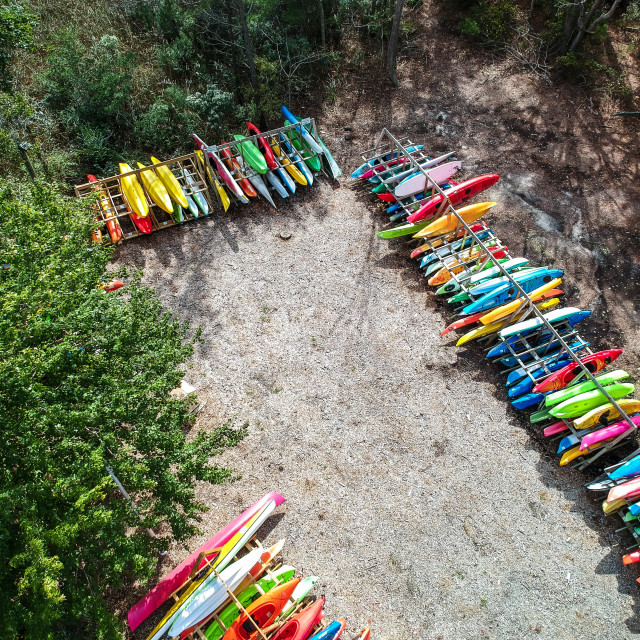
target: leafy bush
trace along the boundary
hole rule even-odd
[[[225,134],[229,124],[235,124],[237,120],[240,120],[244,114],[242,109],[236,105],[233,94],[222,90],[215,84],[209,84],[203,93],[197,92],[191,95],[187,98],[187,102],[190,108],[198,114],[212,132],[219,134]]]
[[[509,0],[499,0],[495,3],[481,2],[468,10],[468,15],[463,18],[458,26],[459,32],[468,37],[481,40],[490,43],[500,43],[507,42],[512,38],[515,27],[515,20],[517,13],[517,7]]]
[[[33,31],[37,23],[37,18],[21,5],[10,2],[3,2],[0,8],[0,87],[5,90],[10,87],[11,77],[9,71],[9,67],[13,53],[15,49],[29,49],[34,48]]]
[[[0,193],[0,262],[11,267],[0,272],[0,351],[0,423],[4,440],[0,455],[0,492],[4,500],[0,516],[0,545],[3,570],[0,575],[0,638],[120,638],[119,623],[109,611],[104,598],[133,577],[144,581],[155,573],[158,551],[166,548],[172,537],[181,542],[194,534],[203,506],[194,500],[195,481],[224,482],[231,472],[210,463],[210,457],[241,439],[245,432],[226,425],[209,434],[200,432],[188,439],[184,430],[189,421],[185,403],[168,395],[183,376],[179,369],[191,354],[196,336],[187,340],[188,328],[165,313],[156,295],[134,278],[129,287],[107,294],[95,285],[108,277],[104,270],[113,250],[87,240],[94,224],[85,205],[41,184],[33,187],[5,187]],[[133,498],[139,512],[119,494],[105,466],[111,467]],[[151,538],[143,528],[165,525],[164,537]]]

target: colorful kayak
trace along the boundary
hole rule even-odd
[[[500,337],[503,338],[526,335],[539,329],[544,326],[543,320],[537,317],[533,317],[522,322],[517,323],[501,330]],[[552,324],[568,320],[578,314],[583,313],[580,309],[573,307],[566,307],[548,313],[543,315],[544,320]]]
[[[208,178],[209,178],[210,182],[215,188],[225,212],[229,209],[231,203],[227,192],[210,169],[205,165],[203,152],[199,149],[194,152],[198,155],[203,167],[206,166]]]
[[[445,295],[453,293],[460,289],[460,284],[463,283],[468,287],[490,280],[502,272],[499,266],[493,266],[493,263],[488,261],[483,269],[475,268],[476,273],[464,273],[455,281],[451,280],[445,283],[441,288],[436,291],[436,295]],[[529,260],[525,258],[512,258],[500,262],[501,267],[509,273],[519,270],[525,267],[529,264]]]
[[[580,449],[582,450],[600,442],[616,438],[627,432],[629,436],[636,431],[638,426],[640,426],[640,416],[635,416],[631,419],[636,427],[635,431],[626,420],[618,422],[610,426],[585,435],[580,442]]]
[[[590,380],[556,391],[548,393],[545,398],[545,406],[554,406],[571,398],[596,388],[595,383]],[[611,372],[602,374],[595,377],[595,379],[600,385],[605,386],[619,381],[628,378],[629,374],[623,370],[616,370]]]
[[[459,223],[458,217],[450,212],[427,225],[418,233],[413,237],[418,238],[425,238],[436,237],[453,231],[458,227]],[[468,224],[476,221],[482,217],[492,208],[497,205],[497,202],[484,202],[470,205],[457,210],[458,215]],[[422,224],[427,221],[422,218],[422,222],[408,219],[408,222],[412,224]]]
[[[317,576],[309,576],[300,581],[290,599],[283,608],[280,619],[284,619],[293,613],[297,605],[310,593],[317,583],[319,579]]]
[[[499,174],[489,174],[472,178],[457,185],[447,192],[447,197],[452,206],[456,206],[464,203],[494,185],[499,179]],[[440,206],[443,202],[444,198],[441,194],[437,194],[407,218],[407,222],[416,222],[434,216]]]
[[[270,513],[285,500],[281,495],[272,491],[256,502],[197,549],[148,592],[149,593],[130,609],[128,613],[128,623],[133,632],[142,622],[171,596],[187,579],[195,564],[199,560],[198,570],[205,564],[207,558],[201,558],[201,553],[221,547],[227,543],[254,518],[256,514],[262,512],[264,508],[268,507]]]
[[[313,151],[303,138],[302,138],[297,130],[288,132],[289,137],[293,145],[297,151],[303,152],[304,149],[308,151],[308,157],[304,158],[304,161],[312,171],[320,172],[322,168],[322,160],[316,155],[312,155]],[[283,125],[288,126],[294,123],[288,120],[285,120]],[[317,146],[320,151],[315,153],[322,153],[322,149],[318,144]]]
[[[537,392],[546,392],[560,389],[568,385],[578,376],[582,374],[582,369],[577,363],[573,362],[566,367],[550,376],[542,382],[538,383],[533,390]],[[601,370],[610,364],[622,354],[622,349],[614,349],[597,352],[581,358],[580,362],[586,367],[589,372],[593,374]]]
[[[305,640],[311,633],[315,625],[320,622],[323,616],[323,610],[325,598],[321,597],[320,599],[290,618],[284,624],[270,640]]]
[[[245,204],[249,202],[242,190],[222,160],[215,151],[214,148],[208,147],[204,141],[195,134],[192,134],[195,141],[201,150],[206,153],[209,158],[214,162],[217,172],[230,189],[233,194],[243,203]]]
[[[260,597],[262,593],[266,593],[278,585],[286,583],[293,579],[295,574],[295,568],[285,565],[277,569],[272,571],[266,576],[259,579],[256,584],[251,585],[237,596],[239,602],[246,608],[252,603]],[[232,602],[218,614],[217,619],[212,622],[205,632],[206,640],[218,640],[224,636],[225,631],[218,621],[222,623],[227,630],[239,616],[240,611],[236,603]]]
[[[237,146],[239,147],[243,158],[248,165],[260,174],[266,174],[269,168],[265,158],[256,145],[250,140],[245,140],[245,136],[235,134],[233,139],[237,141],[244,140],[244,142],[238,142]]]
[[[291,159],[291,161],[305,177],[309,185],[313,185],[314,178],[312,172],[303,160],[301,156],[297,153],[290,140],[283,132],[279,136],[280,143],[282,144],[284,151],[288,154]]]
[[[640,477],[636,477],[612,488],[609,492],[606,501],[608,503],[613,503],[619,500],[627,500],[640,495]]]
[[[103,217],[106,221],[107,229],[113,243],[117,243],[122,237],[122,231],[118,221],[112,208],[108,197],[102,188],[98,186],[96,190],[99,195],[99,202]],[[88,181],[92,183],[98,183],[97,179],[94,175],[90,174],[87,177]]]
[[[606,426],[612,421],[619,419],[621,416],[617,409],[609,402],[594,409],[574,420],[574,428],[583,430],[592,428],[599,425]],[[633,399],[623,399],[616,402],[619,406],[627,415],[631,416],[640,413],[640,401]]]
[[[209,207],[205,197],[202,192],[193,190],[198,186],[191,175],[185,170],[185,179],[192,192],[191,196],[196,203],[201,212],[206,216],[209,214]]]
[[[300,171],[296,165],[289,161],[289,160],[277,144],[272,144],[271,147],[275,155],[280,163],[297,183],[305,186],[310,185],[304,173]]]
[[[453,161],[435,167],[427,171],[429,179],[421,172],[406,178],[395,187],[393,194],[398,200],[422,192],[432,187],[433,183],[440,185],[455,175],[461,168],[461,162],[457,161]]]
[[[122,190],[124,196],[131,209],[138,217],[143,218],[149,215],[149,209],[145,195],[143,190],[135,175],[130,175],[119,179]],[[126,174],[134,171],[127,163],[119,163],[120,174]]]
[[[182,186],[168,166],[163,165],[155,167],[156,174],[161,180],[173,201],[178,203],[183,208],[188,208],[188,204],[183,192]],[[159,165],[161,161],[152,155],[150,158],[154,165]]]
[[[168,213],[173,213],[173,204],[169,194],[163,183],[158,177],[153,170],[149,169],[144,170],[145,166],[142,162],[137,162],[138,169],[141,169],[140,174],[141,179],[144,186],[151,199],[155,204]]]
[[[255,198],[258,194],[241,169],[241,168],[229,148],[220,149],[220,153],[228,168],[244,193],[249,197]]]
[[[276,160],[274,152],[264,136],[262,136],[260,131],[256,126],[249,122],[246,123],[250,134],[256,135],[258,146],[267,163],[269,171],[266,175],[267,179],[272,186],[279,192],[282,197],[286,197],[273,180],[279,180],[278,185],[283,183],[289,193],[294,194],[296,190],[295,182],[284,168],[280,167]]]
[[[309,640],[337,640],[343,632],[346,626],[346,622],[344,618],[340,618],[339,620],[334,621],[323,630],[307,639]]]
[[[478,266],[481,261],[485,260],[489,268],[496,264],[491,260],[486,260],[490,256],[482,249],[476,248],[458,255],[458,258],[450,258],[444,261],[444,266],[439,267],[439,263],[435,263],[425,271],[425,278],[435,271],[428,281],[429,286],[439,286],[445,284],[451,280],[453,275],[459,275],[466,271],[471,271]],[[506,259],[507,255],[508,247],[498,247],[494,245],[488,245],[489,253],[497,260],[502,259]]]
[[[556,418],[569,419],[578,417],[583,415],[587,412],[607,402],[607,399],[601,391],[596,389],[579,395],[577,397],[561,403],[550,410],[550,414]],[[627,383],[609,385],[605,387],[606,392],[615,400],[616,400],[632,393],[635,388],[633,384]]]
[[[273,624],[299,583],[300,579],[296,578],[288,582],[275,587],[260,597],[246,608],[246,613],[242,613],[232,624],[224,635],[225,640],[251,640],[258,635],[258,629],[263,630]]]
[[[250,122],[246,122],[250,135],[257,135],[256,140],[269,169],[274,170],[278,168],[278,165],[276,161],[275,156],[265,137],[261,135],[261,131],[256,126]]]
[[[428,221],[423,221],[415,224],[409,223],[385,230],[377,233],[377,236],[384,239],[391,239],[414,234],[424,228],[429,224]]]
[[[308,147],[317,154],[322,154],[323,150],[320,144],[315,140],[313,136],[304,125],[300,125],[296,130],[297,133]],[[284,105],[280,107],[282,113],[287,120],[285,127],[289,124],[297,124],[300,120]]]

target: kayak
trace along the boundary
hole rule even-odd
[[[255,638],[258,634],[258,628],[262,630],[270,626],[276,619],[300,582],[300,578],[296,578],[288,582],[275,587],[250,604],[246,609],[232,624],[224,635],[225,640],[249,640]]]
[[[285,151],[299,170],[305,177],[309,185],[313,185],[313,174],[292,145],[290,140],[284,133],[280,133],[279,138]]]
[[[195,134],[192,134],[195,141],[201,150],[201,151],[206,152],[208,157],[213,160],[217,171],[221,178],[229,187],[234,195],[243,203],[245,204],[249,202],[242,190],[222,160],[212,148],[208,147],[204,141]]]
[[[402,180],[394,189],[393,196],[398,199],[402,199],[421,192],[431,187],[433,183],[438,184],[445,182],[456,174],[461,168],[461,162],[457,161],[453,161],[435,167],[427,171],[429,178],[420,172]]]
[[[564,452],[559,463],[561,466],[565,466],[576,459],[585,455],[588,455],[594,451],[604,446],[604,443],[599,443],[590,448],[590,450],[581,450],[579,446],[574,447]]]
[[[149,215],[149,209],[145,195],[143,190],[135,175],[130,175],[119,179],[123,194],[132,211],[139,217],[143,218]],[[119,163],[120,174],[126,174],[134,171],[127,163]]]
[[[422,238],[435,237],[455,230],[459,223],[458,217],[451,212],[442,216],[429,224],[413,237],[418,238]],[[457,213],[467,225],[476,221],[483,216],[492,208],[497,205],[497,202],[484,202],[466,206],[458,210]],[[407,222],[417,224],[421,222],[420,221],[412,220],[410,215]],[[421,218],[422,223],[426,221]]]
[[[194,218],[199,218],[199,209],[193,197],[187,191],[186,187],[182,187],[183,193],[187,201],[189,211]]]
[[[458,281],[450,281],[445,283],[441,288],[436,291],[436,295],[441,295],[453,293],[459,289],[461,283],[466,283],[466,286],[475,285],[489,280],[502,272],[500,267],[491,265],[492,261],[488,261],[482,270],[476,268],[477,273],[464,274],[457,279]],[[509,273],[519,270],[527,266],[530,262],[527,258],[510,258],[506,260],[499,261],[502,268]]]
[[[99,202],[102,212],[103,217],[106,221],[107,229],[113,243],[117,243],[122,237],[122,231],[114,212],[112,210],[110,202],[107,195],[101,187],[97,186],[95,189],[99,195]],[[94,175],[90,174],[87,177],[88,181],[92,183],[98,183],[97,179]]]
[[[610,489],[607,498],[605,502],[609,503],[613,503],[619,500],[626,500],[640,495],[640,478],[636,477]]]
[[[247,196],[254,198],[258,195],[256,191],[244,174],[229,148],[220,149],[221,157],[223,158],[236,181]]]
[[[325,599],[324,596],[315,602],[290,618],[282,625],[275,635],[274,634],[269,640],[305,640],[311,633],[315,625],[322,620]]]
[[[278,585],[286,583],[293,579],[295,574],[295,568],[285,565],[278,569],[270,572],[268,575],[258,580],[256,584],[251,585],[237,596],[238,601],[246,608],[257,599],[260,597],[262,592],[266,593]],[[218,619],[228,629],[239,616],[240,611],[236,603],[232,602],[218,614],[217,619],[206,629],[205,634],[207,640],[218,640],[224,636],[225,630],[219,625]]]
[[[351,177],[356,178],[360,177],[363,173],[372,167],[377,163],[381,162],[385,162],[393,158],[397,157],[397,152],[390,153],[380,156],[380,155],[370,160],[362,165],[352,172]],[[425,145],[418,145],[416,146],[407,148],[407,151],[410,153],[421,150]],[[452,152],[449,156],[453,155]]]
[[[271,147],[276,157],[293,179],[299,184],[306,186],[310,184],[303,172],[289,160],[277,144],[273,143]]]
[[[602,441],[613,439],[627,432],[629,436],[638,429],[637,428],[640,424],[640,416],[635,416],[631,419],[636,427],[635,431],[626,420],[618,422],[612,425],[588,434],[584,436],[580,442],[580,450],[584,449]]]
[[[244,142],[238,142],[237,146],[239,147],[243,158],[248,165],[260,174],[266,174],[269,169],[265,158],[255,144],[251,140],[245,140],[245,136],[235,134],[233,139],[237,141],[244,140]]]
[[[177,203],[173,201],[173,207],[172,216],[174,220],[178,223],[180,223],[184,221],[184,215],[182,207]]]
[[[337,640],[343,632],[346,626],[346,622],[344,618],[340,618],[340,619],[332,622],[323,630],[309,638],[308,640]]]
[[[499,179],[499,174],[488,174],[486,175],[478,176],[457,185],[447,192],[447,197],[452,206],[456,206],[469,200],[494,185]],[[426,203],[417,211],[408,217],[408,222],[416,222],[435,215],[437,211],[444,199],[443,195],[437,194]]]
[[[439,266],[439,262],[432,265],[425,271],[425,277],[428,277],[431,273],[436,272],[429,279],[427,285],[436,287],[447,283],[452,279],[453,275],[461,274],[466,271],[470,271],[479,266],[482,260],[486,260],[485,264],[487,269],[493,267],[495,263],[490,257],[483,249],[476,248],[459,254],[457,258],[451,258],[444,261],[444,266]],[[491,255],[495,260],[506,259],[507,255],[508,247],[497,247],[493,245],[487,247]]]
[[[197,185],[191,174],[185,170],[184,174],[187,183],[191,189],[193,195],[191,196],[196,203],[201,212],[206,216],[209,214],[209,207],[205,197],[202,192],[198,191],[194,191],[194,187],[197,187]]]
[[[586,413],[574,421],[574,427],[577,429],[589,429],[597,425],[607,426],[610,421],[616,420],[621,417],[619,411],[610,403],[606,403]],[[633,399],[624,399],[616,402],[619,406],[626,414],[630,416],[640,412],[640,401]]]
[[[297,133],[309,148],[317,154],[322,154],[323,150],[319,143],[315,140],[313,136],[305,126],[301,125],[295,129]],[[299,120],[284,104],[281,108],[281,112],[287,120],[284,125],[295,124],[299,122]]]
[[[142,162],[137,162],[138,169],[141,169],[140,174],[141,179],[144,186],[151,199],[155,204],[168,213],[173,213],[173,204],[166,188],[163,183],[152,169],[141,170],[146,168]]]
[[[316,155],[310,155],[313,151],[306,142],[306,139],[302,138],[297,130],[295,130],[288,133],[290,139],[294,147],[301,152],[305,149],[311,152],[308,157],[303,160],[312,171],[320,172],[322,168],[322,160]],[[295,123],[288,120],[285,120],[283,125],[288,126]],[[318,144],[317,146],[320,151],[315,153],[322,153],[322,149]]]
[[[207,172],[208,177],[210,181],[215,187],[225,212],[229,209],[231,203],[229,197],[224,188],[217,179],[213,173],[208,166],[205,165],[203,152],[199,149],[195,151],[204,168],[206,166]]]
[[[474,238],[470,237],[467,233],[465,229],[461,230],[467,235],[460,240],[455,239],[460,236],[460,232],[454,238],[453,234],[441,240],[431,241],[427,244],[437,247],[420,253],[424,253],[420,263],[421,270],[428,265],[439,262],[444,262],[448,257],[453,256],[468,247],[471,248],[475,242]],[[490,242],[496,242],[492,239],[490,230],[484,229],[481,223],[476,223],[470,227],[476,234],[480,240],[486,240]]]
[[[291,194],[294,194],[296,190],[295,182],[286,170],[278,165],[273,149],[269,145],[265,137],[261,135],[260,131],[256,126],[247,121],[248,132],[257,136],[258,146],[267,163],[269,170],[266,175],[267,179],[274,188],[279,192],[282,197],[286,197],[281,191],[279,186],[275,184],[276,176],[279,181],[278,184],[282,183]]]
[[[561,403],[550,410],[550,414],[555,417],[565,419],[575,418],[583,415],[587,412],[607,402],[607,399],[600,390],[597,389],[581,394],[576,397]],[[609,385],[605,387],[606,392],[615,400],[623,397],[632,393],[635,388],[633,384],[627,383]]]
[[[293,593],[290,599],[283,608],[282,612],[279,617],[279,619],[285,619],[294,612],[295,608],[311,591],[315,586],[319,579],[317,576],[309,576],[300,581],[300,582]]]
[[[553,406],[585,392],[590,391],[596,388],[595,383],[588,379],[587,381],[550,393],[545,397],[545,406]],[[623,370],[617,370],[596,376],[595,379],[600,385],[605,386],[619,381],[620,380],[628,378],[629,374]]]
[[[137,603],[128,611],[128,622],[132,632],[177,590],[187,579],[192,570],[201,568],[208,559],[200,557],[203,552],[219,548],[226,544],[233,538],[258,514],[260,514],[266,506],[269,514],[286,499],[276,492],[270,492],[252,505],[197,549],[156,585]],[[196,568],[196,560],[199,564]]]
[[[428,220],[416,223],[409,223],[386,230],[377,233],[377,236],[383,239],[391,239],[401,237],[408,235],[412,235],[424,228],[429,224]]]
[[[551,391],[563,388],[569,384],[578,376],[582,374],[582,369],[577,363],[573,362],[565,368],[555,373],[542,382],[536,385],[533,391],[542,392]],[[593,374],[601,370],[610,364],[622,354],[622,349],[603,350],[580,359],[580,362],[586,367],[589,372]]]
[[[166,164],[155,168],[157,175],[163,183],[171,198],[183,208],[188,208],[188,204],[184,195],[181,185],[173,173]],[[161,161],[152,155],[150,158],[154,165],[158,165]]]
[[[266,162],[268,169],[274,170],[278,168],[274,153],[267,141],[265,137],[261,135],[261,131],[253,124],[250,122],[246,123],[250,134],[256,135],[256,139],[259,147]]]
[[[465,305],[459,315],[467,315],[492,308],[510,302],[519,295],[519,291],[514,285],[509,282],[502,285],[490,292],[482,296],[470,304]],[[518,286],[528,294],[542,285],[547,284],[563,275],[563,271],[559,269],[543,269],[527,273],[522,277],[518,279]],[[512,328],[501,330],[501,338],[506,331],[513,332]]]
[[[370,629],[371,628],[367,627],[361,631],[353,640],[370,640]]]

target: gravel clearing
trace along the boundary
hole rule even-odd
[[[197,388],[203,406],[195,427],[210,430],[224,421],[250,422],[249,435],[239,446],[222,454],[220,462],[237,470],[243,478],[226,486],[202,487],[198,497],[211,506],[200,537],[190,542],[191,550],[268,490],[279,490],[288,500],[262,534],[269,543],[286,536],[283,558],[304,573],[322,577],[314,593],[327,595],[326,617],[346,616],[348,638],[370,620],[375,640],[490,638],[628,638],[639,629],[634,617],[635,574],[621,567],[622,539],[583,488],[584,476],[559,466],[512,416],[503,397],[496,397],[496,373],[475,356],[458,352],[439,337],[445,319],[399,242],[390,244],[373,236],[383,219],[345,178],[339,186],[320,179],[308,194],[294,197],[277,212],[256,206],[235,210],[223,219],[203,221],[122,245],[116,262],[144,268],[144,282],[157,289],[167,308],[202,329],[204,340],[184,377]],[[165,575],[186,553],[174,547],[159,568]],[[149,630],[145,624],[134,637],[144,638]]]

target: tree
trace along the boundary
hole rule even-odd
[[[235,5],[237,14],[240,21],[242,37],[244,45],[245,54],[250,73],[251,84],[254,91],[258,91],[258,79],[255,62],[254,52],[248,28],[244,4],[244,0],[235,0]]]
[[[155,573],[157,552],[166,548],[172,537],[181,542],[194,534],[203,506],[193,499],[195,481],[223,482],[231,472],[211,463],[211,457],[243,436],[243,430],[226,425],[209,434],[199,432],[188,437],[189,417],[185,403],[168,395],[183,375],[179,369],[192,352],[198,333],[187,339],[189,329],[164,312],[156,295],[133,277],[129,286],[108,294],[96,285],[107,278],[105,267],[113,251],[88,241],[93,224],[85,203],[63,197],[52,188],[37,183],[31,187],[14,185],[0,190],[0,264],[6,265],[0,272],[0,352],[0,423],[4,440],[0,452],[0,493],[4,502],[0,515],[0,545],[3,570],[0,579],[0,638],[119,638],[119,624],[105,604],[105,598],[133,577],[145,581]],[[130,494],[137,510],[121,496],[105,467],[109,466]],[[162,524],[161,537],[151,538],[145,530]]]
[[[394,87],[398,87],[397,68],[397,50],[404,0],[396,0],[395,12],[389,40],[388,51],[388,60],[387,58],[389,76]]]
[[[585,0],[575,0],[564,5],[563,36],[559,51],[562,56],[569,51],[574,51],[581,43],[586,35],[592,32],[597,25],[605,22],[611,18],[619,4],[620,0]]]

